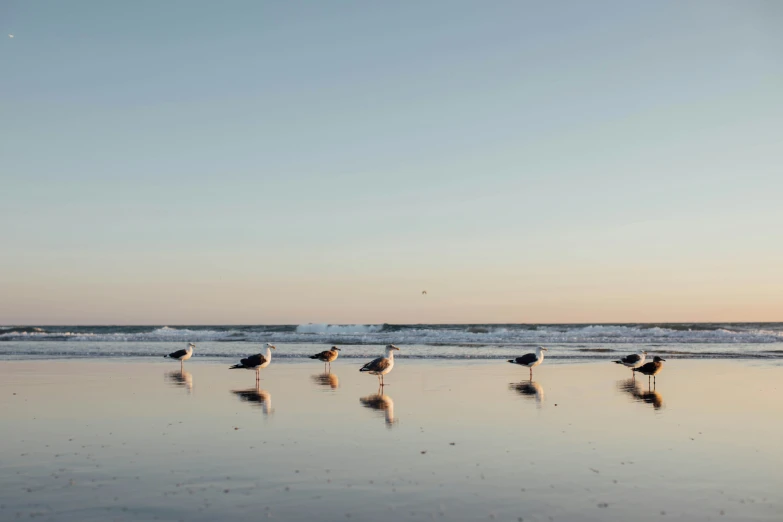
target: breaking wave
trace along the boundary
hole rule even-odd
[[[783,323],[614,324],[576,325],[509,324],[501,325],[485,324],[455,325],[327,324],[309,323],[297,325],[225,326],[22,326],[0,327],[0,341],[139,342],[260,342],[367,345],[387,344],[446,345],[576,344],[586,345],[641,344],[763,344],[783,342]]]

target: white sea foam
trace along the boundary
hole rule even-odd
[[[363,335],[381,332],[384,325],[371,325],[353,324],[345,325],[309,323],[297,326],[296,331],[297,334],[335,335]]]
[[[477,345],[544,344],[613,344],[636,343],[695,344],[734,344],[783,343],[783,325],[695,325],[691,328],[686,325],[402,325],[312,323],[295,326],[201,327],[75,327],[71,329],[52,327],[28,327],[0,330],[0,341],[53,341],[62,340],[72,342],[197,342],[201,341],[360,344],[372,345],[394,343],[426,345],[466,344]]]

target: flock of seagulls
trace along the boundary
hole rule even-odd
[[[658,356],[654,357],[652,362],[645,363],[647,352],[642,350],[640,353],[628,355],[614,362],[625,366],[631,369],[633,379],[637,372],[648,376],[648,385],[651,377],[654,387],[655,376],[662,371],[664,359]],[[401,350],[397,346],[390,344],[385,347],[385,354],[363,365],[359,370],[378,377],[378,383],[381,388],[385,386],[384,375],[388,374],[394,368],[394,352]],[[229,369],[239,369],[254,370],[256,374],[256,383],[260,382],[260,370],[270,365],[272,357],[272,351],[277,348],[270,343],[266,343],[266,353],[260,353],[241,359],[239,363],[229,367]],[[533,368],[543,363],[544,359],[544,353],[547,349],[539,346],[534,353],[528,353],[507,362],[529,368],[529,375],[531,383],[533,376]],[[331,371],[331,363],[339,357],[340,348],[333,346],[328,350],[312,355],[310,359],[324,361],[325,369]],[[176,351],[164,356],[181,362],[181,368],[184,361],[190,359],[194,353],[195,343],[189,343],[187,348]],[[335,385],[332,381],[327,379],[323,384],[329,383]],[[536,394],[537,390],[533,389],[532,394]]]

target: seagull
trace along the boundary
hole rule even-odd
[[[387,395],[382,394],[380,389],[377,394],[364,397],[359,399],[363,406],[375,410],[384,412],[384,414],[387,427],[391,428],[396,421],[394,414],[394,404],[392,398]]]
[[[360,372],[368,372],[379,377],[379,386],[384,386],[383,376],[391,371],[394,365],[393,351],[399,351],[399,348],[391,344],[386,346],[385,351],[385,357],[379,357],[364,365],[360,370]]]
[[[423,290],[422,293],[422,295],[427,295],[427,291],[425,290]]]
[[[271,350],[277,348],[273,345],[267,342],[266,354],[260,354],[252,355],[244,359],[241,359],[240,363],[230,367],[229,369],[239,369],[256,370],[256,382],[259,382],[260,378],[260,369],[267,367],[271,361]]]
[[[508,360],[508,362],[514,364],[518,364],[530,368],[530,379],[532,382],[533,367],[534,367],[542,363],[544,359],[544,355],[542,352],[548,351],[547,349],[540,346],[536,348],[536,353],[529,353],[511,360]]]
[[[331,362],[337,359],[340,349],[335,346],[331,346],[333,347],[329,350],[321,352],[310,357],[312,359],[317,359],[323,361],[325,364],[325,372],[327,363],[329,366],[329,370],[331,370]]]
[[[633,369],[640,367],[644,364],[647,352],[643,350],[638,354],[633,354],[623,357],[619,360],[613,361],[617,364],[622,364],[632,369],[632,374],[635,378],[635,374],[633,373]]]
[[[192,357],[195,344],[191,342],[188,345],[187,349],[182,349],[163,356],[164,358],[168,357],[169,358],[176,359],[181,361],[181,369],[182,367],[182,362]]]
[[[649,383],[649,377],[653,376],[653,386],[655,383],[655,376],[662,370],[663,366],[662,362],[666,360],[658,356],[654,356],[653,362],[647,363],[642,366],[638,368],[633,369],[634,372],[639,372],[643,374],[648,376],[648,385]]]

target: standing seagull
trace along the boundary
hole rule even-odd
[[[399,350],[399,348],[391,344],[386,346],[385,351],[385,357],[379,357],[364,365],[360,370],[360,372],[368,372],[379,377],[379,386],[384,386],[383,376],[391,371],[394,365],[394,359],[393,352]]]
[[[229,369],[240,369],[255,370],[256,374],[256,382],[260,382],[260,369],[267,367],[271,361],[271,350],[277,348],[273,345],[267,342],[266,354],[260,354],[253,355],[241,360],[240,363],[230,367]]]
[[[530,379],[532,382],[533,367],[534,367],[542,363],[544,359],[544,354],[542,353],[548,350],[540,346],[536,348],[536,353],[529,353],[515,359],[509,360],[507,362],[514,364],[518,364],[530,368]]]
[[[176,359],[181,361],[181,370],[183,366],[182,363],[192,357],[195,346],[195,344],[191,342],[188,345],[187,349],[183,349],[176,351],[164,356],[164,358],[168,357],[169,358]]]
[[[312,359],[317,359],[323,361],[325,364],[325,372],[327,363],[330,371],[331,369],[331,362],[337,359],[340,350],[337,346],[332,346],[331,350],[324,351],[310,357]]]
[[[643,374],[648,376],[648,386],[649,384],[649,377],[652,376],[653,378],[653,385],[655,385],[655,377],[663,368],[662,362],[666,361],[659,356],[655,356],[652,362],[646,364],[638,368],[633,369],[634,372],[639,372]]]
[[[643,365],[645,361],[647,353],[646,351],[642,351],[638,354],[632,354],[615,361],[613,361],[617,364],[621,364],[632,369],[632,374],[635,378],[635,373],[633,373],[633,370]]]

